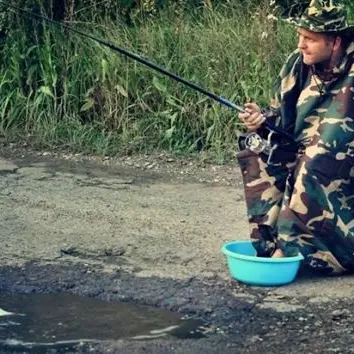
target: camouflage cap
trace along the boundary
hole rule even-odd
[[[330,0],[322,0],[292,1],[292,5],[287,9],[284,7],[285,3],[289,3],[289,1],[273,0],[270,5],[279,12],[282,9],[282,17],[288,22],[293,24],[298,27],[304,28],[314,32],[329,32],[336,33],[341,32],[354,33],[354,26],[349,25],[347,18],[347,13],[344,5],[340,1]],[[296,11],[288,11],[295,8],[298,10]],[[295,7],[294,3],[297,3],[297,8]]]

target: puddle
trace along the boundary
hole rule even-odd
[[[120,303],[113,303],[64,293],[60,294],[0,294],[0,349],[19,349],[27,348],[32,349],[39,348],[67,349],[80,343],[127,339],[132,340],[143,340],[166,337],[187,338],[200,338],[204,336],[198,328],[203,324],[201,320],[191,319],[183,320],[179,314],[151,307]]]

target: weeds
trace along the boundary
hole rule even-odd
[[[24,30],[29,20],[19,23],[8,33],[6,41],[0,51],[0,134],[17,140],[19,136],[31,136],[32,143],[51,147],[62,146],[75,150],[103,154],[128,153],[162,148],[175,153],[209,152],[220,162],[233,155],[240,128],[237,114],[200,94],[151,70],[91,41],[79,37],[52,25],[33,23],[33,33],[29,38]],[[105,16],[100,24],[96,13],[90,13],[90,7],[82,11],[85,21],[93,17],[97,22],[81,24],[80,28],[143,56],[177,74],[239,104],[252,100],[266,106],[270,97],[273,80],[286,56],[292,49],[295,38],[293,29],[280,24],[281,28],[276,28],[266,18],[267,8],[260,6],[242,7],[223,4],[216,9],[206,5],[201,16],[185,15],[177,21],[175,12],[168,9],[136,26],[128,27],[113,21]]]

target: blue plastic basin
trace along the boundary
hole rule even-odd
[[[234,241],[225,244],[222,248],[222,253],[226,256],[229,273],[232,278],[244,283],[252,285],[267,286],[275,286],[287,284],[293,281],[295,278],[299,269],[301,262],[304,258],[301,254],[293,257],[275,258],[256,257],[256,252],[251,242],[252,241]]]

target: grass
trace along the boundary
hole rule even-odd
[[[64,147],[76,151],[108,155],[164,149],[176,154],[189,154],[202,151],[211,154],[216,160],[221,162],[232,156],[241,127],[236,112],[231,111],[199,93],[117,53],[96,43],[50,25],[41,26],[38,22],[33,23],[30,37],[24,30],[29,22],[20,19],[17,24],[9,33],[6,41],[0,52],[0,133],[9,140],[30,139],[35,146]],[[261,7],[240,9],[238,4],[213,10],[206,8],[201,15],[177,17],[174,12],[167,9],[154,18],[134,27],[129,27],[105,18],[102,22],[80,24],[81,29],[141,55],[186,79],[195,83],[240,105],[250,100],[266,105],[270,97],[272,84],[285,58],[295,45],[294,29],[278,23],[278,30],[266,17],[267,9]]]

